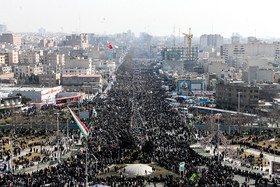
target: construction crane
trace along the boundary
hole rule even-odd
[[[185,33],[182,34],[185,35],[184,42],[184,46],[185,44],[185,38],[188,37],[188,45],[189,49],[188,47],[188,51],[189,55],[188,53],[190,59],[191,59],[192,53],[191,54],[192,50],[192,47],[191,49],[192,43],[193,34],[191,34],[191,28],[189,28],[189,34]]]

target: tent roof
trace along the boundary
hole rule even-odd
[[[152,167],[149,166],[144,164],[131,164],[133,165],[126,166],[123,170],[126,174],[140,176],[148,175],[152,173],[153,172]]]

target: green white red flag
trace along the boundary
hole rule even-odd
[[[89,134],[89,130],[88,129],[83,122],[80,121],[80,120],[70,108],[68,106],[68,108],[76,123],[81,131],[83,135],[86,139],[86,141]]]
[[[268,140],[268,143],[275,142],[275,138],[272,138]]]

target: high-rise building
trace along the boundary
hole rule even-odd
[[[0,24],[0,33],[7,32],[7,26],[3,24]]]
[[[2,33],[4,34],[0,35],[0,44],[1,42],[4,43],[8,43],[18,46],[22,45],[21,44],[21,36],[19,35],[14,34],[10,33]]]
[[[205,34],[200,37],[200,46],[203,50],[204,49],[208,47],[221,47],[223,44],[223,37],[219,34],[213,34],[207,35]]]
[[[221,49],[222,56],[224,56],[225,60],[226,63],[231,64],[232,62],[230,61],[240,58],[244,59],[245,58],[249,56],[253,57],[255,56],[259,56],[274,57],[276,61],[280,56],[280,44],[279,42],[275,42],[271,44],[265,43],[255,42],[257,43],[252,42],[245,44],[240,43],[236,41],[235,41],[231,44],[225,44]]]
[[[69,36],[66,36],[66,40],[63,43],[63,45],[68,46],[74,46],[72,47],[78,46],[82,48],[87,48],[88,46],[88,35],[83,34],[77,35],[75,34],[73,34]]]
[[[44,28],[39,28],[38,31],[39,34],[45,34],[46,33],[46,29]]]

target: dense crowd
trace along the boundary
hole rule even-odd
[[[108,97],[105,99],[96,98],[92,101],[86,101],[79,105],[91,112],[93,108],[98,112],[96,117],[90,113],[91,118],[83,122],[90,127],[90,136],[87,141],[88,149],[88,171],[87,175],[89,184],[103,183],[112,186],[144,186],[148,184],[161,182],[168,186],[239,186],[239,182],[233,179],[234,174],[240,175],[253,179],[258,183],[262,177],[260,175],[232,168],[228,166],[223,166],[217,161],[217,157],[207,158],[200,155],[190,148],[190,144],[194,142],[196,130],[192,127],[188,125],[190,121],[184,119],[163,100],[166,98],[165,92],[162,88],[162,82],[154,76],[153,68],[149,68],[141,69],[136,67],[124,72],[121,67],[117,73],[117,81],[112,82],[112,89],[107,93]],[[46,184],[51,184],[51,186],[65,186],[84,185],[86,176],[85,174],[86,152],[82,151],[66,159],[61,159],[56,166],[49,167],[35,172],[22,174],[6,174],[1,177],[0,185],[20,186],[24,183],[30,186],[42,186]],[[152,161],[182,177],[176,177],[171,175],[156,177],[151,177],[147,176],[131,178],[120,172],[118,176],[110,176],[102,178],[97,177],[98,173],[106,173],[110,165],[130,162],[129,157],[131,153],[128,149],[125,149],[122,140],[127,136],[131,136],[135,137],[135,150],[141,150],[145,142],[149,141],[153,142],[155,148],[152,154],[148,154],[144,156],[143,161],[148,162]],[[80,135],[78,130],[71,130],[70,135],[72,143],[77,142],[81,139],[84,140]],[[31,134],[38,134],[44,136],[46,131],[32,132],[21,132],[22,136],[27,136]],[[185,162],[185,172],[181,173],[178,168],[180,162]],[[63,150],[63,144],[60,144],[60,149]],[[18,144],[24,144],[20,140]],[[16,163],[21,161],[20,157]]]

